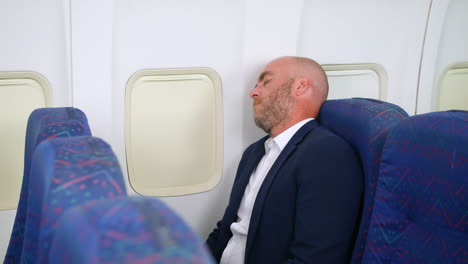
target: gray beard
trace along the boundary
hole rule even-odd
[[[291,107],[292,101],[290,95],[290,87],[295,80],[291,78],[284,83],[275,93],[270,95],[266,100],[269,104],[265,106],[262,116],[257,116],[254,112],[254,120],[256,125],[270,135],[271,130],[276,126],[285,120],[288,116]]]

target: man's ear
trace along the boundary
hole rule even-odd
[[[294,90],[294,94],[297,96],[301,96],[307,92],[311,87],[311,82],[309,79],[305,78],[300,78],[297,80],[296,89]]]

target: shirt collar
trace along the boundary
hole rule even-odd
[[[287,144],[297,131],[306,123],[312,120],[314,120],[314,118],[307,118],[297,123],[286,130],[274,138],[269,138],[265,143],[265,148],[270,140],[274,141],[276,144],[280,149],[281,152]]]

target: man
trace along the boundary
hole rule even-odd
[[[215,259],[223,264],[235,264],[314,263],[318,264],[333,263],[347,263],[350,257],[359,212],[362,189],[362,174],[358,159],[352,149],[345,141],[319,125],[315,119],[328,93],[328,84],[326,76],[319,64],[310,59],[298,57],[281,57],[269,63],[261,74],[254,89],[249,93],[253,101],[255,123],[270,135],[261,139],[247,148],[242,157],[233,186],[228,206],[222,219],[218,222],[217,227],[208,237],[207,244]]]

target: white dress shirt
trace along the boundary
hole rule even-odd
[[[243,264],[244,262],[246,244],[251,215],[258,192],[267,174],[281,152],[293,136],[304,124],[313,119],[314,118],[308,118],[297,123],[286,130],[274,138],[270,138],[265,141],[265,154],[262,158],[251,176],[248,184],[244,192],[244,195],[240,204],[237,215],[238,217],[237,221],[231,224],[230,228],[233,235],[229,241],[222,255],[220,263],[223,264]]]

